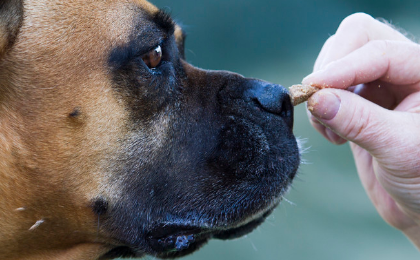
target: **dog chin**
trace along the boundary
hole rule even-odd
[[[197,226],[177,223],[172,224],[166,223],[157,227],[148,233],[147,238],[146,237],[149,246],[148,253],[159,258],[173,258],[185,256],[195,251],[205,244],[211,238],[225,240],[238,238],[251,232],[264,221],[266,217],[270,214],[278,203],[277,201],[273,206],[246,219],[235,225],[229,226],[215,226],[203,225]]]
[[[104,259],[119,257],[141,257],[147,254],[157,258],[166,259],[182,257],[192,253],[199,249],[211,239],[229,240],[241,237],[251,232],[262,223],[272,212],[282,199],[278,198],[271,203],[264,209],[248,217],[240,219],[233,224],[228,225],[224,224],[220,225],[203,223],[199,224],[193,224],[188,219],[176,221],[172,223],[163,223],[157,224],[146,232],[145,240],[146,248],[140,248],[124,246],[116,248],[107,254]]]

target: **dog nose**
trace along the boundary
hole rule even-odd
[[[256,106],[265,111],[282,117],[290,128],[294,127],[293,126],[293,106],[291,102],[289,94],[287,89],[280,85],[274,84],[259,80],[252,79],[249,83],[250,83],[250,88],[246,92],[245,97],[253,102]]]

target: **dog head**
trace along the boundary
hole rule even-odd
[[[255,79],[249,79],[230,72],[201,70],[184,61],[184,32],[167,14],[145,1],[104,1],[60,0],[20,1],[4,0],[0,12],[0,166],[0,209],[1,257],[22,255],[22,247],[30,255],[46,255],[50,251],[57,255],[78,245],[94,244],[105,257],[153,255],[160,257],[177,257],[193,252],[211,238],[227,239],[242,236],[258,226],[280,201],[296,173],[299,163],[298,147],[292,132],[293,110],[287,91],[281,86]],[[86,246],[79,253],[87,253],[90,247]]]

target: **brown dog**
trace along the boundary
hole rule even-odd
[[[0,8],[0,259],[107,259],[120,256],[139,256],[150,254],[159,257],[177,257],[193,252],[211,238],[227,239],[241,236],[260,224],[278,203],[293,178],[299,163],[298,147],[292,132],[293,110],[286,90],[282,87],[228,72],[206,71],[194,67],[183,60],[184,33],[167,15],[144,0],[1,0]]]

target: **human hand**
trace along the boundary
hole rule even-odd
[[[365,14],[354,14],[343,20],[335,35],[329,38],[323,47],[316,61],[313,73],[304,79],[302,83],[326,88],[313,95],[308,102],[308,109],[311,123],[323,136],[333,143],[340,144],[350,141],[360,179],[370,198],[380,214],[389,224],[401,230],[420,248],[420,45],[414,43],[392,27],[380,22]]]

